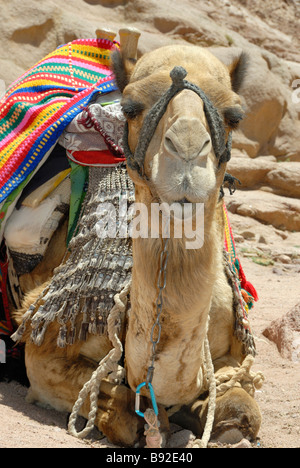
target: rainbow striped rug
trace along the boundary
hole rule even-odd
[[[120,45],[105,39],[80,39],[59,47],[31,68],[9,87],[8,91],[0,102],[0,228],[9,206],[17,197],[54,146],[64,129],[74,118],[90,101],[95,93],[107,93],[117,89],[112,72],[109,67],[111,52]]]

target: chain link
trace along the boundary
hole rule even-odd
[[[166,287],[167,267],[169,252],[167,251],[169,238],[162,239],[163,245],[162,250],[160,256],[160,262],[158,278],[157,283],[158,292],[158,296],[156,302],[156,320],[152,328],[150,340],[152,344],[152,348],[151,363],[148,368],[146,380],[147,388],[152,381],[153,377],[154,369],[154,365],[156,354],[156,347],[160,340],[161,336],[161,325],[160,321],[162,312],[163,304],[163,292]]]

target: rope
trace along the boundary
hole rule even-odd
[[[256,373],[251,372],[251,368],[254,362],[254,356],[248,354],[239,368],[232,368],[225,373],[220,374],[216,376],[217,395],[219,396],[223,394],[228,390],[234,387],[238,383],[252,396],[254,396],[255,390],[261,388],[265,379],[263,374],[260,371]]]
[[[254,356],[248,354],[239,368],[232,368],[226,373],[222,373],[215,377],[214,369],[209,346],[208,336],[207,335],[204,344],[204,350],[207,372],[207,376],[209,383],[209,397],[207,418],[203,434],[201,439],[196,439],[193,444],[193,448],[207,448],[212,432],[216,403],[216,398],[235,386],[239,382],[243,389],[253,397],[255,390],[261,388],[264,380],[264,376],[260,371],[256,373],[250,371],[254,361]]]
[[[206,422],[203,434],[201,439],[196,439],[193,444],[193,448],[207,448],[207,446],[211,436],[214,420],[215,411],[216,405],[216,383],[213,364],[211,356],[210,348],[208,338],[208,333],[206,336],[204,343],[204,352],[206,368],[209,385],[209,395],[208,410]]]
[[[123,352],[123,347],[121,342],[118,337],[118,331],[119,325],[122,321],[122,316],[125,311],[127,303],[127,296],[130,290],[130,282],[127,287],[120,293],[115,295],[115,305],[111,311],[108,318],[108,332],[109,338],[113,344],[113,348],[100,362],[97,369],[93,373],[90,380],[83,386],[75,403],[69,420],[68,429],[69,433],[75,437],[80,438],[86,437],[93,428],[98,410],[98,399],[101,381],[108,376],[110,381],[120,384],[125,375],[125,370],[118,363],[122,356]],[[75,425],[80,410],[84,402],[90,393],[90,410],[87,423],[85,427],[81,432],[77,432]]]

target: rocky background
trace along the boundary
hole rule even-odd
[[[49,0],[43,2],[36,0],[0,0],[1,14],[0,45],[0,80],[7,86],[40,59],[58,46],[77,38],[94,37],[96,29],[106,27],[116,31],[125,26],[134,26],[142,32],[139,45],[139,55],[163,45],[172,43],[183,44],[189,43],[207,47],[227,64],[240,48],[246,51],[250,58],[249,72],[242,89],[242,95],[247,116],[238,131],[234,134],[232,159],[227,170],[242,182],[234,196],[225,195],[237,244],[238,252],[248,278],[258,289],[260,300],[254,311],[254,325],[261,354],[258,361],[271,381],[259,397],[266,418],[262,432],[268,445],[282,446],[299,446],[300,434],[299,402],[300,386],[300,325],[299,321],[300,295],[300,59],[300,0],[63,0]],[[291,404],[283,410],[287,400]],[[278,398],[273,396],[278,390]]]

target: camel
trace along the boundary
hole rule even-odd
[[[246,58],[243,54],[227,67],[205,49],[188,45],[166,46],[148,53],[136,61],[136,44],[129,50],[114,53],[113,65],[118,85],[122,94],[122,105],[128,128],[128,147],[131,155],[128,159],[127,171],[135,186],[135,201],[146,206],[150,220],[154,203],[178,204],[183,207],[188,204],[204,204],[204,236],[202,248],[186,249],[186,237],[176,238],[171,233],[167,243],[164,238],[138,237],[132,239],[133,264],[130,291],[130,308],[118,338],[124,347],[124,367],[126,371],[126,381],[115,383],[106,377],[101,381],[94,424],[115,444],[122,446],[132,446],[141,441],[145,422],[135,411],[136,391],[140,384],[147,383],[141,390],[140,409],[152,407],[149,389],[151,385],[155,394],[161,433],[167,434],[170,420],[202,437],[209,408],[207,360],[204,351],[207,338],[215,380],[227,373],[232,376],[240,369],[245,358],[243,343],[236,337],[233,304],[233,292],[224,268],[224,220],[223,203],[220,193],[226,170],[226,160],[218,160],[203,100],[199,94],[188,88],[178,91],[170,100],[153,133],[142,161],[129,160],[138,147],[142,126],[149,111],[169,89],[172,84],[170,74],[175,67],[182,67],[185,71],[179,80],[185,78],[202,90],[218,111],[225,129],[225,142],[244,115],[238,93],[246,70]],[[60,324],[54,321],[48,327],[43,341],[39,347],[30,340],[31,325],[28,321],[22,339],[25,344],[26,371],[31,385],[26,400],[63,411],[71,412],[82,388],[90,379],[98,364],[113,348],[108,335],[89,334],[84,342],[76,338],[74,344],[60,348],[55,344]],[[240,380],[216,397],[211,438],[238,442],[244,437],[252,440],[256,438],[261,424],[261,414],[252,392],[248,391]],[[26,312],[37,300],[50,278],[27,293],[22,306],[13,316],[20,326]],[[82,404],[79,414],[89,420],[90,405],[87,398]],[[157,286],[159,271],[165,279],[165,284],[160,285],[161,306],[159,311]],[[67,234],[63,227],[57,234],[59,246]]]

